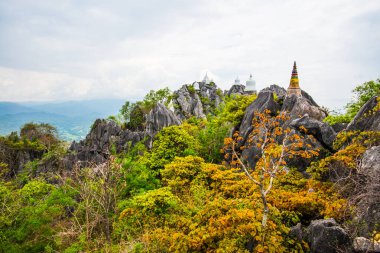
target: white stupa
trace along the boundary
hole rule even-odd
[[[245,92],[248,93],[253,94],[251,93],[256,93],[256,83],[252,76],[252,74],[250,74],[250,77],[246,82]]]
[[[206,84],[210,84],[212,81],[208,76],[207,72],[202,82]]]
[[[241,85],[239,77],[237,76],[235,80],[234,86],[235,85]]]

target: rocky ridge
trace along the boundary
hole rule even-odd
[[[289,126],[293,128],[293,132],[301,135],[305,134],[300,131],[301,125],[307,129],[309,134],[313,135],[317,140],[313,145],[317,148],[332,150],[332,144],[335,139],[336,133],[332,127],[321,121],[328,115],[325,111],[317,105],[310,95],[303,91],[301,97],[294,95],[287,96],[285,89],[276,85],[271,85],[271,86],[260,91],[256,100],[251,103],[247,108],[243,119],[238,130],[243,139],[240,143],[240,146],[251,146],[247,143],[247,139],[252,130],[251,124],[255,112],[263,113],[264,111],[269,110],[272,115],[275,115],[286,112],[290,119],[283,124],[284,129]],[[258,153],[254,146],[246,149],[242,151],[242,156],[247,157],[247,161],[253,168],[259,158]],[[302,170],[307,167],[311,160],[301,159],[295,160],[288,161],[289,165],[297,167]]]

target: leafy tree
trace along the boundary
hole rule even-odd
[[[149,190],[152,190],[156,188],[161,184],[157,177],[158,172],[150,169],[147,165],[149,161],[149,154],[145,147],[144,143],[137,143],[127,154],[123,155],[118,159],[117,158],[117,163],[121,163],[121,181],[125,181],[125,186],[122,195],[123,198],[125,198],[144,193]]]
[[[0,252],[42,252],[47,248],[57,248],[57,244],[54,238],[54,236],[59,229],[58,222],[66,216],[66,208],[74,204],[73,198],[61,188],[51,185],[40,179],[36,179],[29,182],[20,189],[15,188],[12,184],[8,183],[0,182],[0,199],[2,204],[0,207]]]
[[[30,122],[32,123],[27,123],[21,128],[20,132],[20,136],[21,138],[25,138],[31,141],[35,141],[37,140],[41,143],[45,145],[48,149],[53,145],[57,144],[59,141],[58,137],[57,130],[56,128],[48,124],[44,123],[38,124],[34,123]]]
[[[172,92],[167,88],[163,88],[165,89],[160,89],[156,91],[152,90],[147,94],[145,96],[143,100],[132,103],[127,100],[120,110],[119,113],[120,116],[111,116],[110,118],[116,120],[117,122],[119,117],[123,120],[127,127],[133,130],[143,130],[146,116],[150,111],[152,109],[156,106],[157,103],[161,103],[168,107],[170,105],[172,98]]]
[[[353,91],[355,95],[354,100],[349,103],[346,105],[347,113],[351,119],[355,117],[355,116],[363,105],[370,99],[374,96],[376,95],[380,95],[380,79],[375,80],[377,81],[372,81],[366,82],[361,85],[357,86]]]
[[[263,113],[255,113],[252,123],[253,130],[246,141],[249,145],[238,150],[238,142],[244,139],[237,133],[234,134],[234,138],[226,138],[225,145],[226,154],[231,160],[231,166],[241,168],[252,183],[258,186],[263,206],[262,226],[266,228],[269,212],[267,196],[271,190],[275,179],[285,173],[287,169],[286,164],[286,159],[297,157],[309,158],[319,153],[313,149],[311,145],[305,142],[305,138],[301,135],[292,133],[290,129],[281,127],[282,123],[289,119],[285,114],[281,114],[275,117],[270,117],[270,110]],[[241,155],[240,151],[247,148],[254,148],[259,152],[258,156],[259,160],[256,164],[255,169],[250,167]],[[280,144],[275,140],[282,139]]]
[[[196,149],[196,145],[195,138],[189,134],[183,127],[179,126],[170,126],[162,129],[155,137],[153,144],[151,155],[149,160],[150,168],[157,170],[162,169],[164,166],[166,164],[173,160],[177,156],[185,156],[190,154],[194,154]]]
[[[129,101],[126,101],[125,103],[120,110],[119,113],[122,117],[125,122],[129,122],[131,117],[131,113],[134,106],[134,104]]]
[[[138,130],[140,131],[144,130],[145,124],[145,118],[147,113],[142,104],[142,102],[136,102],[130,113],[130,121],[126,124],[128,128],[134,130],[134,131]]]
[[[231,122],[233,126],[239,125],[241,122],[244,116],[246,108],[258,97],[254,94],[250,95],[245,95],[233,94],[232,96],[226,97],[224,102],[218,110],[217,114],[219,118],[219,122],[221,123],[226,122]]]
[[[167,88],[157,90],[157,91],[152,90],[147,94],[145,96],[142,102],[143,102],[144,108],[148,109],[149,110],[154,107],[157,103],[161,103],[168,107],[171,102],[172,98],[172,94],[170,90],[166,87]]]

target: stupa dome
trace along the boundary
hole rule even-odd
[[[245,92],[246,91],[256,91],[256,82],[253,78],[251,73],[250,76],[250,77],[246,82]]]

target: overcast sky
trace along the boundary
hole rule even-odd
[[[221,89],[229,89],[237,74],[244,83],[252,72],[259,90],[273,83],[288,87],[293,61],[297,61],[301,87],[313,96],[319,104],[333,108],[340,108],[350,100],[352,89],[357,85],[380,77],[380,0],[328,0],[324,1],[280,0],[257,1],[253,0],[226,1],[218,0],[165,0],[133,0],[81,1],[59,0],[1,0],[0,5],[0,101],[11,101],[75,100],[97,98],[123,98],[130,100],[142,98],[148,90],[168,87],[172,90],[178,89],[182,84],[200,80],[207,71]]]

